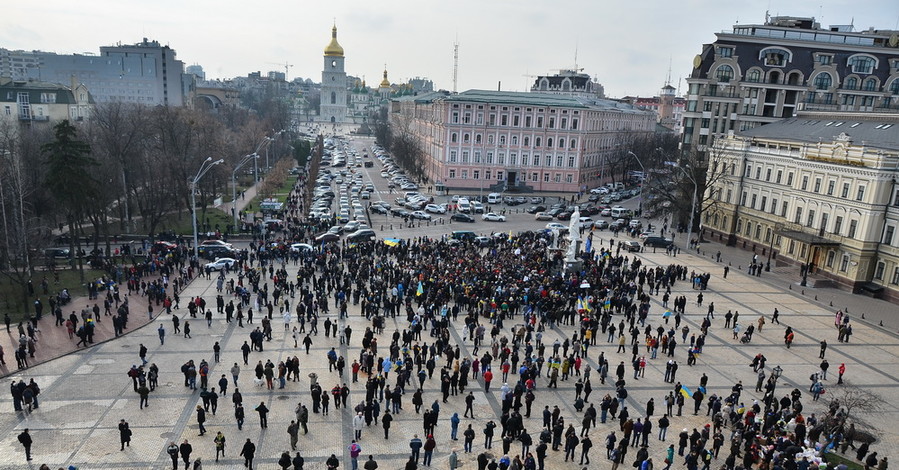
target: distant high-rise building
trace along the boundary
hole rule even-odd
[[[176,52],[168,46],[144,38],[142,42],[132,45],[105,46],[100,48],[100,55],[86,54],[61,54],[39,51],[12,51],[0,48],[0,76],[5,76],[18,80],[34,80],[51,83],[68,84],[74,79],[86,86],[97,103],[114,101],[131,102],[139,104],[181,106],[189,104],[195,85],[195,75],[186,73],[183,62],[176,59]]]
[[[873,112],[898,112],[899,106],[899,32],[870,29],[858,32],[851,26],[834,26],[824,29],[812,18],[779,16],[766,18],[765,24],[737,24],[731,32],[719,32],[714,43],[704,45],[694,60],[692,73],[688,79],[687,105],[684,116],[682,143],[684,149],[706,150],[714,138],[728,136],[789,117],[801,110]]]
[[[341,123],[347,121],[347,78],[345,70],[345,62],[344,50],[337,40],[337,29],[335,24],[332,29],[332,39],[324,50],[324,64],[322,74],[322,79],[320,109],[320,120],[327,122]]]
[[[205,72],[202,66],[197,64],[186,66],[186,73],[192,74],[199,80],[205,80]]]

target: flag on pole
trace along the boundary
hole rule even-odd
[[[680,391],[681,395],[682,395],[686,398],[691,398],[693,394],[693,393],[687,386],[683,385],[682,384]]]
[[[385,238],[384,243],[389,246],[396,246],[400,244],[400,240],[395,238]]]
[[[424,290],[423,285],[421,281],[420,280],[417,287],[416,296],[419,296],[423,294],[424,294]]]
[[[585,246],[585,252],[589,254],[590,253],[592,252],[592,237],[588,237]]]

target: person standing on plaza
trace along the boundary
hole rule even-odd
[[[385,440],[389,438],[389,432],[393,418],[389,411],[390,410],[385,410],[384,414],[381,419],[384,432]]]
[[[430,435],[429,433],[423,447],[424,451],[423,466],[430,466],[432,458],[433,453],[436,447],[436,441],[431,433]]]
[[[197,404],[196,410],[199,429],[199,436],[203,436],[206,432],[204,424],[206,419],[206,413],[205,409],[201,406]]]
[[[256,448],[255,444],[251,442],[253,441],[248,437],[239,455],[244,458],[245,462],[244,463],[245,467],[252,470],[253,459],[254,459]]]
[[[235,416],[239,431],[242,430],[242,426],[244,422],[245,416],[244,407],[243,409],[242,403],[237,403],[235,407]],[[235,392],[238,393],[240,392]]]
[[[132,432],[130,429],[129,425],[125,419],[122,419],[119,424],[118,427],[120,435],[120,440],[121,446],[120,451],[124,451],[124,448],[127,444],[130,448],[130,443]]]
[[[216,461],[218,463],[220,454],[224,458],[224,454],[226,441],[225,437],[220,430],[214,439],[215,446],[216,450]]]
[[[299,425],[293,420],[291,422],[287,429],[290,439],[291,450],[296,450],[296,447],[298,440]]]
[[[139,357],[142,361],[142,365],[146,365],[148,361],[147,362],[146,356],[148,351],[146,347],[141,343],[139,346]]]
[[[822,339],[820,342],[820,348],[819,359],[823,359],[825,358],[825,354],[827,347],[827,341]]]
[[[838,368],[838,380],[837,384],[843,384],[843,376],[845,372],[846,368],[845,363],[841,363],[839,367]]]
[[[146,384],[142,384],[137,388],[137,392],[139,395],[140,401],[139,405],[140,409],[150,406],[148,404],[148,398],[150,391]]]
[[[421,447],[422,449],[423,444],[421,440],[416,433],[411,440],[409,445],[411,450],[410,460],[414,460],[417,465],[419,459],[420,453]]]
[[[262,430],[267,428],[267,416],[269,409],[265,406],[264,402],[260,402],[260,405],[254,409],[259,413],[261,426]]]
[[[190,461],[190,455],[192,452],[192,447],[189,443],[187,439],[185,439],[179,448],[179,452],[181,457],[185,464],[185,470],[189,469]]]
[[[23,445],[25,452],[27,461],[31,461],[31,447],[33,442],[28,427],[21,432],[18,436],[18,441]]]
[[[173,466],[173,470],[177,470],[178,466],[178,460],[179,448],[176,443],[172,441],[167,448],[166,451],[172,460]]]
[[[360,445],[355,441],[357,440],[352,440],[351,444],[348,446],[348,450],[349,454],[351,460],[352,470],[358,470],[358,457],[361,453],[362,449]]]
[[[161,323],[158,329],[158,333],[161,345],[164,345],[164,342],[166,331],[163,325]]]

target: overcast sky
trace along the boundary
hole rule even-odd
[[[284,70],[283,63],[291,63],[288,76],[321,80],[323,47],[329,42],[332,22],[336,20],[349,74],[365,77],[370,85],[379,83],[385,62],[392,82],[418,76],[433,79],[437,88],[453,89],[453,42],[459,40],[458,90],[487,89],[526,90],[534,80],[525,75],[544,74],[577,65],[604,85],[608,96],[655,95],[665,82],[671,60],[672,85],[690,73],[692,58],[722,30],[730,30],[734,24],[762,24],[767,9],[772,15],[815,16],[822,25],[855,23],[856,29],[898,29],[899,0],[690,0],[670,1],[650,0],[622,1],[600,0],[396,0],[356,1],[264,0],[253,2],[230,0],[80,0],[76,2],[48,1],[8,1],[0,18],[0,48],[98,54],[100,46],[135,43],[146,37],[171,46],[186,65],[201,64],[209,78],[229,78],[255,71]]]

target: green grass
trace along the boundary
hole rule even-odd
[[[210,231],[214,231],[217,224],[220,230],[224,232],[226,228],[233,224],[233,219],[230,215],[219,209],[215,208],[207,208],[205,212],[205,217],[202,210],[197,211],[198,218],[197,223],[198,231],[204,231],[204,222],[207,223]],[[159,231],[172,230],[179,234],[188,235],[193,235],[192,220],[189,213],[185,211],[184,212],[170,213],[164,216],[160,224]]]
[[[43,316],[49,315],[49,295],[44,295],[40,284],[46,275],[49,285],[49,293],[54,295],[66,287],[72,297],[87,296],[86,288],[82,285],[78,271],[67,269],[56,269],[60,281],[56,283],[54,275],[51,271],[37,271],[34,276],[33,281],[36,296],[41,299],[44,306]],[[0,276],[0,313],[0,317],[8,312],[14,324],[26,319],[33,311],[33,298],[29,299],[29,314],[25,314],[21,305],[22,290],[20,286],[12,283],[8,278]],[[104,271],[85,268],[85,280],[88,281],[96,279],[104,275]]]
[[[273,198],[281,202],[286,202],[289,193],[296,182],[297,178],[296,176],[289,176],[285,182],[281,185],[273,196]],[[256,195],[245,208],[244,211],[247,212],[254,213],[259,211],[259,204],[263,199],[261,195]]]
[[[832,452],[825,454],[825,461],[829,462],[828,468],[834,468],[841,463],[845,464],[850,470],[863,470],[865,467],[853,459],[847,458],[839,454]],[[854,452],[851,449],[850,452]]]

